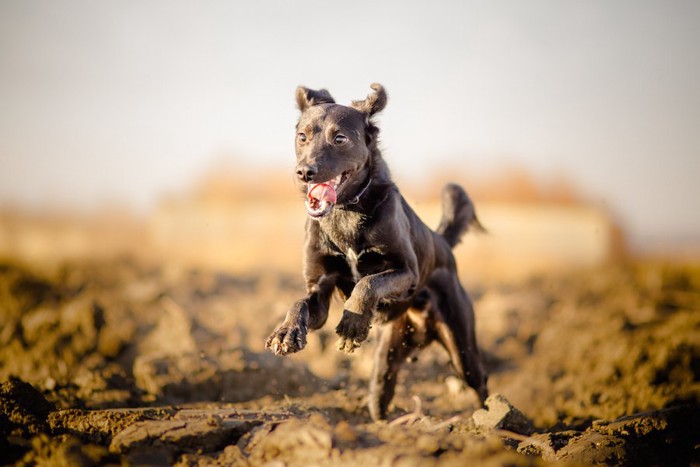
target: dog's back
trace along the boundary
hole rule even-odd
[[[450,271],[456,269],[452,248],[457,245],[465,233],[471,228],[481,231],[485,231],[477,218],[473,203],[463,188],[457,184],[449,183],[442,190],[442,216],[438,226],[434,231],[424,223],[401,195],[396,192],[401,198],[404,213],[408,219],[411,227],[412,244],[422,270],[431,271],[437,267],[447,267]],[[422,278],[428,279],[429,273]]]

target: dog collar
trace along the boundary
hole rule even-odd
[[[366,192],[370,185],[372,181],[372,177],[368,177],[367,182],[366,184],[358,194],[353,198],[345,203],[346,204],[351,205],[358,204],[362,195]]]

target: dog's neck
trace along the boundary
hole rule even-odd
[[[389,170],[379,151],[375,147],[366,165],[366,172],[364,180],[357,189],[355,196],[337,206],[342,209],[356,211],[366,215],[371,214],[375,209],[386,197],[386,190],[393,185]]]
[[[365,193],[368,189],[372,182],[372,177],[370,172],[367,178],[360,190],[354,197],[344,203],[344,204],[349,205],[354,205],[359,203],[361,198]]]
[[[386,164],[378,153],[374,153],[372,158],[367,167],[366,177],[360,185],[354,198],[357,202],[353,204],[346,202],[335,207],[329,215],[319,220],[319,226],[323,236],[332,244],[334,249],[345,254],[349,248],[358,251],[362,250],[363,232],[366,232],[366,228],[376,222],[376,214],[396,188],[391,178]]]

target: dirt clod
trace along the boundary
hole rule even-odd
[[[492,394],[485,402],[486,408],[475,411],[472,416],[476,427],[484,429],[497,429],[506,430],[525,435],[532,433],[533,429],[531,422],[501,394]]]
[[[36,434],[45,431],[48,414],[54,409],[53,405],[48,402],[41,393],[37,391],[34,387],[18,378],[11,377],[0,385],[0,411],[7,419],[7,420],[18,428],[29,433]]]

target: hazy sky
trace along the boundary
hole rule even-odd
[[[380,81],[389,91],[389,103],[380,120],[385,155],[398,178],[413,179],[435,167],[451,165],[471,172],[517,164],[543,177],[565,172],[591,199],[607,204],[619,215],[638,242],[660,237],[700,239],[700,20],[700,1],[453,1],[341,2],[304,0],[195,2],[169,1],[4,1],[0,2],[0,203],[34,206],[68,204],[90,207],[113,200],[148,209],[163,192],[182,188],[220,161],[235,163],[235,154],[255,164],[291,170],[293,163],[294,88],[299,84],[328,88],[341,104],[367,95],[370,82]]]

